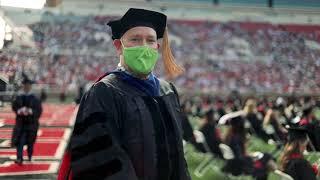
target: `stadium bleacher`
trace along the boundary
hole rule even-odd
[[[172,46],[178,62],[190,73],[180,77],[176,81],[179,87],[187,89],[194,87],[207,92],[220,86],[219,91],[226,91],[234,89],[235,84],[241,92],[266,92],[289,93],[294,91],[298,93],[314,93],[319,92],[319,61],[320,37],[319,26],[313,25],[306,25],[284,24],[275,25],[268,23],[236,22],[220,23],[222,22],[188,21],[175,20],[169,22],[169,28],[173,38]],[[25,71],[29,71],[40,84],[60,85],[64,84],[69,88],[74,89],[81,79],[92,81],[105,72],[113,69],[117,63],[115,52],[110,41],[110,31],[106,30],[105,23],[110,17],[98,16],[94,17],[85,17],[80,20],[69,20],[57,17],[54,24],[46,22],[37,23],[29,26],[34,32],[36,43],[45,50],[42,58],[17,52],[6,55],[11,59],[5,58],[1,72],[9,72],[22,64],[26,64]],[[305,79],[301,79],[300,74],[306,74]],[[163,76],[163,72],[159,70],[158,75]],[[94,36],[87,36],[93,32]],[[62,69],[60,65],[66,65]],[[70,68],[75,68],[71,72]],[[299,81],[303,83],[294,83]]]

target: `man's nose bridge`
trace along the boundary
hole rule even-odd
[[[142,45],[145,45],[143,46],[148,45],[147,43],[147,39],[143,39],[142,41]]]

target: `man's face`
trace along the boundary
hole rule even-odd
[[[31,84],[27,83],[23,85],[23,91],[25,92],[29,92],[31,90],[32,86]]]
[[[121,38],[121,42],[119,39],[114,40],[114,44],[116,48],[119,55],[122,55],[123,51],[122,42],[124,47],[130,47],[147,45],[152,48],[155,49],[159,49],[160,46],[158,42],[157,41],[157,36],[155,30],[149,27],[140,26],[129,29]]]
[[[130,47],[147,45],[152,48],[157,49],[158,49],[158,45],[157,38],[155,30],[149,27],[145,27],[141,26],[142,27],[135,27],[128,30],[122,37],[122,44],[123,42],[125,47]]]
[[[157,40],[157,36],[155,30],[149,27],[142,26],[138,26],[130,29],[121,37],[121,41],[120,39],[116,39],[113,43],[116,49],[118,54],[120,57],[120,65],[124,67],[131,72],[133,71],[128,67],[124,61],[122,54],[123,54],[123,46],[127,48],[129,47],[142,46],[146,45],[153,49],[158,50],[160,46]],[[136,74],[139,78],[140,76],[144,79],[145,75]]]

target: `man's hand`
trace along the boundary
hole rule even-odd
[[[28,115],[32,115],[33,113],[32,109],[31,108],[27,108],[27,111]]]
[[[18,108],[17,114],[20,115],[26,116],[34,114],[33,113],[33,112],[31,108],[28,108],[24,106],[25,107],[23,107],[19,109]]]
[[[19,109],[18,108],[17,114],[20,115],[24,115],[26,108],[25,106],[23,107]]]

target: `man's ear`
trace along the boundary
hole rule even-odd
[[[161,46],[160,47],[160,43],[157,43],[157,49],[159,50]]]
[[[122,55],[122,47],[120,39],[115,39],[113,42],[113,44],[116,49],[118,55]]]

